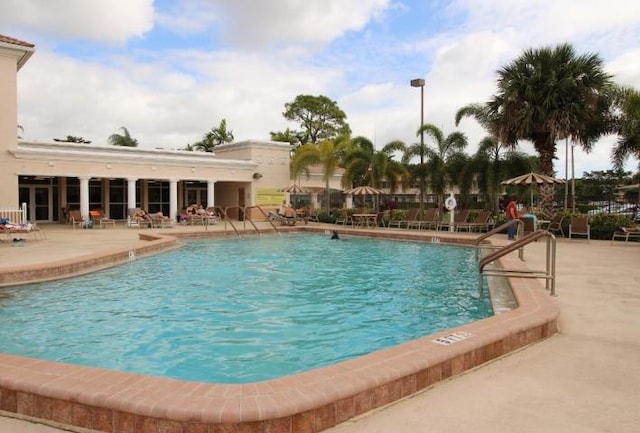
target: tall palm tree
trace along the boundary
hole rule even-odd
[[[330,213],[330,186],[329,182],[331,178],[335,173],[340,165],[340,155],[348,143],[348,137],[339,137],[335,140],[325,140],[317,144],[311,143],[298,147],[292,158],[291,165],[292,175],[294,179],[305,173],[309,178],[309,167],[319,164],[322,168],[326,191],[326,212]]]
[[[116,146],[133,147],[137,147],[138,143],[137,139],[132,138],[127,128],[126,127],[122,127],[118,129],[123,131],[123,134],[113,134],[108,138],[108,142],[112,145]]]
[[[590,150],[595,140],[607,131],[609,100],[607,96],[612,87],[611,76],[604,72],[603,62],[597,55],[589,54],[577,56],[572,46],[567,43],[556,46],[525,50],[522,55],[498,71],[498,92],[489,103],[491,115],[499,119],[498,136],[503,143],[512,144],[521,139],[532,141],[540,157],[540,169],[544,174],[553,175],[553,162],[556,152],[556,142],[567,137],[580,144],[586,151]],[[551,217],[553,213],[553,185],[541,187],[541,202],[545,216]]]
[[[454,183],[447,170],[447,161],[463,150],[467,145],[467,140],[465,135],[460,132],[455,132],[451,133],[445,137],[443,132],[436,126],[432,124],[424,124],[418,130],[417,134],[419,137],[423,133],[434,141],[435,147],[431,147],[417,143],[406,148],[403,157],[403,162],[408,164],[411,159],[415,157],[426,158],[426,163],[419,166],[414,171],[414,175],[420,180],[421,188],[420,195],[424,198],[424,179],[428,178],[430,187],[438,196],[438,204],[442,203],[445,189],[449,185]],[[423,200],[420,205],[423,207]]]
[[[640,160],[640,92],[635,89],[624,87],[615,89],[614,100],[614,104],[619,113],[615,123],[614,129],[618,136],[618,139],[612,150],[612,162],[617,169],[622,169],[624,163],[630,156],[634,156]]]

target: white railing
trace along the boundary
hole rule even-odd
[[[11,207],[0,207],[0,218],[4,218],[9,220],[14,223],[19,224],[27,224],[27,204],[23,202],[19,208]]]

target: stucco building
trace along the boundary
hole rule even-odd
[[[17,91],[18,72],[35,52],[34,44],[0,35],[0,181],[3,187],[0,193],[0,206],[16,207],[21,203],[27,203],[28,219],[40,221],[64,221],[65,209],[79,209],[86,219],[90,209],[102,209],[108,217],[125,220],[129,209],[140,207],[152,212],[162,211],[166,215],[175,216],[181,207],[193,204],[226,208],[230,218],[241,218],[245,213],[258,217],[254,207],[276,208],[288,196],[280,190],[290,184],[290,147],[288,143],[250,140],[217,146],[214,153],[121,147],[106,145],[18,140]],[[304,180],[304,185],[320,192],[325,185],[320,172],[312,173],[311,177]],[[340,176],[336,175],[329,181],[332,188],[340,189]],[[318,193],[311,194],[311,203],[318,206]]]

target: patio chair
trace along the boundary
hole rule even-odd
[[[588,217],[584,216],[572,216],[570,221],[569,230],[569,239],[572,239],[575,235],[582,236],[586,236],[587,241],[590,241],[590,225],[588,221]]]
[[[420,208],[410,208],[407,212],[406,219],[402,220],[391,220],[389,223],[389,227],[396,227],[400,228],[404,225],[405,227],[409,228],[409,222],[417,222],[417,216]]]
[[[624,239],[625,243],[628,243],[629,240],[637,239],[640,240],[640,225],[635,227],[621,227],[617,230],[614,233],[611,240],[611,245],[617,239]]]
[[[110,218],[106,217],[101,210],[91,210],[89,213],[91,221],[92,221],[94,226],[101,228],[105,228],[108,224],[115,228],[115,220]]]
[[[69,210],[68,213],[68,217],[71,224],[74,229],[77,228],[84,228],[86,225],[84,218],[81,213],[80,210]]]
[[[558,215],[554,216],[553,218],[546,229],[555,235],[557,235],[558,231],[564,238],[563,222],[565,217],[558,214]]]
[[[449,214],[445,215],[439,226],[439,230],[445,229],[449,229],[453,226],[453,231],[457,231],[459,226],[465,224],[470,212],[468,209],[463,209],[455,211],[453,224],[451,224]]]
[[[460,230],[464,229],[470,232],[477,230],[481,232],[483,228],[486,232],[488,230],[489,222],[491,216],[491,212],[487,210],[480,210],[473,219],[472,221],[459,223],[456,228]]]
[[[162,212],[158,212],[150,215],[152,220],[152,228],[172,228],[174,220],[168,216],[164,216]]]

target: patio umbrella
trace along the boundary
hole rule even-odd
[[[300,194],[308,194],[310,191],[298,185],[294,184],[292,185],[291,185],[281,189],[280,191],[294,195],[294,207],[297,207],[297,195]]]
[[[352,188],[343,192],[348,195],[359,196],[365,196],[369,195],[373,196],[377,196],[385,194],[383,190],[368,186],[357,186],[359,187]]]
[[[515,177],[501,182],[502,185],[506,185],[527,186],[531,187],[531,205],[533,205],[533,185],[545,185],[562,184],[566,183],[565,180],[556,178],[538,173],[531,172],[526,174]]]

